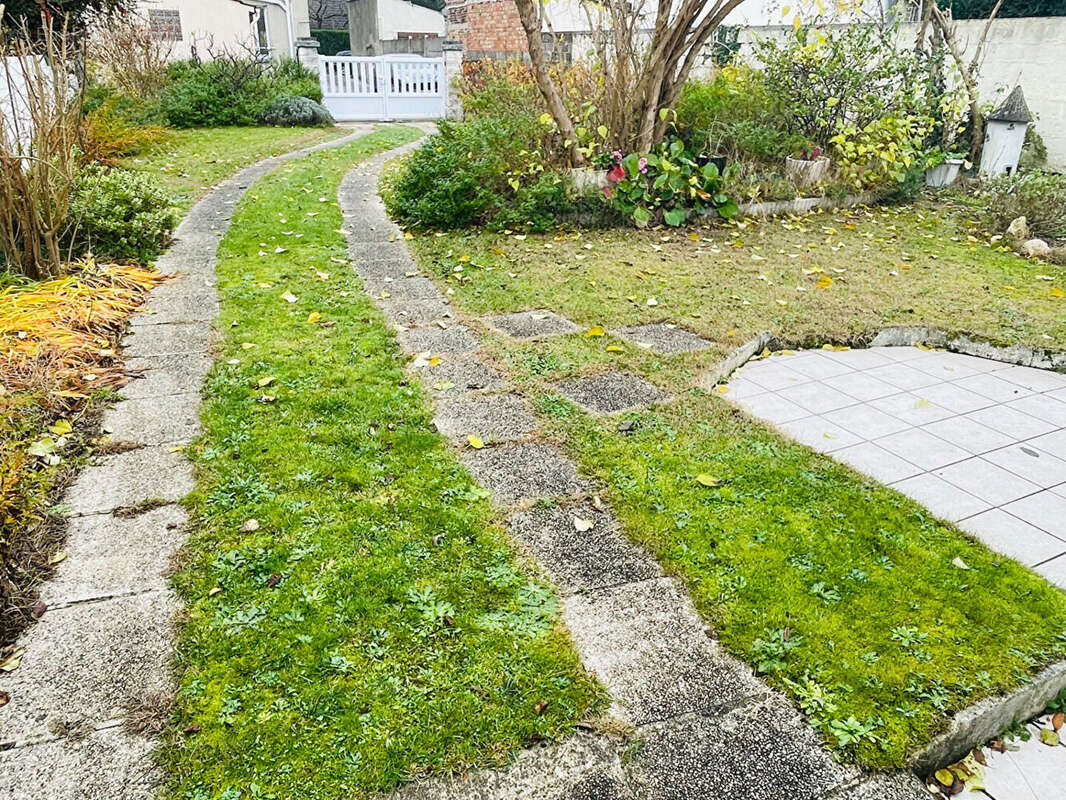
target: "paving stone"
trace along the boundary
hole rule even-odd
[[[1043,563],[1035,567],[1035,571],[1050,582],[1066,590],[1066,556],[1060,556],[1056,558]]]
[[[833,796],[835,800],[895,800],[931,800],[932,796],[920,780],[910,773],[896,773],[898,774],[877,775],[862,781],[856,786]]]
[[[750,362],[735,373],[734,377],[752,381],[765,389],[774,391],[808,382],[813,379],[790,368],[783,358],[774,358]]]
[[[835,424],[830,417],[814,416],[783,423],[778,426],[779,430],[794,439],[820,452],[828,453],[860,443],[862,438]]]
[[[982,395],[999,403],[1005,403],[1029,395],[1032,391],[1013,383],[1002,379],[993,374],[981,373],[955,381],[956,385]]]
[[[954,415],[951,411],[940,406],[925,398],[919,393],[908,393],[904,392],[870,401],[869,405],[901,420],[912,426],[922,426]]]
[[[983,454],[984,459],[1005,469],[1012,473],[1029,481],[1042,488],[1048,488],[1066,481],[1066,462],[1027,443],[1020,443]]]
[[[1039,487],[988,461],[981,456],[957,463],[936,471],[936,475],[994,506],[1000,506],[1038,491]]]
[[[767,392],[743,398],[737,398],[736,403],[749,413],[772,424],[779,424],[810,416],[810,412],[772,392]],[[729,395],[725,396],[729,399]]]
[[[1004,405],[1000,405],[991,408],[983,409],[967,414],[966,417],[978,423],[1007,435],[1016,441],[1020,441],[1044,435],[1054,431],[1056,426],[1043,420]]]
[[[434,423],[440,433],[453,438],[463,438],[474,435],[486,442],[514,440],[531,433],[536,429],[537,423],[518,396],[509,394],[492,394],[473,397],[446,398],[437,401]]]
[[[424,381],[433,391],[443,394],[453,394],[476,390],[496,390],[503,386],[503,376],[497,369],[488,363],[474,356],[462,356],[458,357],[442,357],[436,365],[420,367],[419,371]]]
[[[565,598],[563,617],[585,665],[604,685],[614,701],[613,713],[631,724],[642,725],[694,711],[726,711],[765,693],[765,685],[751,674],[748,668],[726,654],[719,644],[709,636],[684,591],[674,579],[658,578]]]
[[[635,795],[642,800],[691,800],[695,798],[743,798],[749,800],[815,800],[846,781],[851,773],[835,762],[819,744],[816,736],[782,697],[772,701],[741,708],[725,716],[688,715],[641,731],[643,746],[636,748],[627,769],[635,784]]]
[[[985,793],[995,800],[1061,800],[1066,782],[1066,746],[1049,747],[1041,742],[1035,731],[1029,740],[1015,742],[1015,748],[1001,753],[989,748],[985,750],[987,762],[984,779]]]
[[[385,299],[376,302],[388,321],[398,326],[423,325],[442,320],[451,320],[454,316],[454,309],[446,301],[438,299],[410,300],[397,300]]]
[[[828,353],[821,351],[801,351],[789,356],[780,356],[773,359],[771,363],[780,363],[809,380],[822,380],[851,371],[849,367],[830,357]]]
[[[554,385],[562,394],[585,408],[598,413],[613,413],[642,407],[666,400],[670,396],[653,384],[637,376],[618,372],[606,372],[562,381]]]
[[[19,639],[25,650],[20,669],[0,679],[0,687],[10,695],[10,702],[0,710],[0,742],[25,741],[53,735],[60,730],[98,724],[121,716],[125,710],[140,707],[161,693],[171,692],[172,619],[179,605],[170,592],[155,592],[71,606],[47,613]]]
[[[867,403],[852,406],[835,411],[826,416],[834,422],[853,433],[867,440],[874,440],[883,436],[907,429],[909,424],[898,418],[885,413],[875,408]]]
[[[938,383],[941,379],[907,364],[894,363],[883,367],[877,367],[867,371],[868,375],[895,386],[901,390],[912,391]]]
[[[1009,445],[1012,441],[1011,437],[965,416],[948,418],[928,424],[923,429],[952,444],[974,454],[980,454]]]
[[[487,317],[485,321],[492,327],[514,338],[527,339],[569,334],[580,330],[575,323],[551,311],[545,310],[531,310]]]
[[[377,275],[382,276],[395,274],[397,266],[403,267],[399,271],[400,278],[408,271],[417,270],[415,263],[403,241],[383,242],[360,242],[350,241],[348,247],[349,255],[360,275],[368,276]]]
[[[199,391],[202,386],[211,367],[212,361],[209,356],[202,354],[185,354],[180,355],[127,359],[125,363],[126,372],[132,377],[129,382],[118,391],[121,396],[128,399],[155,398],[176,394]]]
[[[876,441],[877,445],[921,468],[926,471],[935,469],[972,457],[969,452],[946,441],[921,428],[910,428],[881,438]]]
[[[212,286],[205,286],[203,281],[197,282],[190,276],[155,287],[152,291],[147,302],[142,310],[132,318],[131,325],[135,328],[150,325],[196,322],[210,322],[217,317],[219,309],[217,291]]]
[[[116,508],[136,506],[149,500],[161,499],[170,502],[176,502],[193,490],[194,484],[192,469],[186,457],[181,452],[170,452],[168,447],[147,447],[115,455],[103,457],[97,465],[84,469],[66,495],[63,503],[75,515],[109,512]]]
[[[1005,511],[1028,522],[1060,539],[1066,541],[1066,499],[1049,491],[1045,491],[1019,499],[1003,507]]]
[[[167,505],[130,518],[102,514],[75,518],[70,521],[64,549],[68,557],[56,567],[53,577],[41,587],[40,598],[49,608],[94,599],[151,591],[164,591],[167,585],[166,577],[171,555],[183,544],[186,536],[187,513],[178,505]]]
[[[102,429],[116,441],[133,442],[145,445],[187,443],[201,432],[199,413],[201,398],[198,393],[187,392],[156,397],[123,400],[105,412],[102,422]]]
[[[537,506],[510,516],[507,525],[512,535],[526,546],[539,562],[545,567],[560,590],[566,593],[580,592],[644,580],[662,575],[658,564],[626,539],[613,513],[595,510],[590,503],[583,502],[575,505]],[[591,523],[593,527],[586,531],[578,531],[574,520]]]
[[[891,484],[893,488],[907,495],[923,505],[937,516],[952,523],[987,510],[991,507],[990,503],[975,496],[932,474],[923,473]]]
[[[1066,553],[1066,541],[1061,540],[1014,516],[1000,509],[992,509],[962,521],[960,527],[982,541],[990,548],[1031,567]]]
[[[856,470],[885,484],[890,484],[919,474],[923,470],[871,442],[864,443],[836,451],[832,457],[847,464]]]
[[[577,475],[576,467],[554,446],[538,442],[530,442],[508,446],[483,448],[479,450],[463,449],[461,458],[477,481],[493,493],[500,504],[509,505],[520,500],[547,497],[567,497],[587,491],[587,486]]]
[[[878,348],[853,348],[848,350],[822,350],[819,354],[823,357],[846,365],[850,370],[857,371],[866,370],[881,366],[885,366],[895,361],[885,356]]]
[[[118,727],[95,732],[85,737],[73,737],[30,745],[0,752],[0,800],[148,800],[157,797],[157,788],[163,779],[162,770],[154,760],[152,743],[144,737],[131,735]]]
[[[668,323],[656,323],[624,328],[618,332],[618,336],[661,355],[668,355],[700,351],[712,347],[714,343],[678,326]]]
[[[1050,423],[1057,428],[1066,427],[1066,403],[1045,394],[1035,394],[1009,402],[1006,406]]]
[[[391,279],[387,277],[368,279],[364,280],[366,293],[376,300],[390,299],[397,300],[422,300],[431,299],[444,301],[443,294],[429,278],[420,277],[405,277],[397,279]]]
[[[861,372],[851,372],[825,379],[823,383],[856,399],[865,402],[899,392],[897,388],[885,382]]]
[[[811,381],[779,390],[777,395],[802,407],[812,414],[822,414],[831,412],[857,404],[856,399],[819,381]]]
[[[483,770],[467,775],[426,780],[407,785],[396,792],[392,800],[622,800],[631,796],[622,787],[623,776],[618,753],[607,739],[584,732],[580,732],[561,743],[535,746],[520,753],[510,765],[500,770]]]
[[[132,330],[121,342],[124,358],[146,357],[179,354],[203,354],[211,349],[213,337],[210,326],[206,322],[140,326]]]
[[[478,341],[466,326],[457,325],[443,329],[437,326],[430,326],[406,330],[399,332],[399,338],[402,348],[409,353],[429,352],[435,355],[465,353],[475,350],[479,345]]]

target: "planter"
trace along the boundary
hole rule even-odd
[[[952,185],[957,178],[961,167],[964,162],[960,159],[949,159],[938,165],[930,168],[925,171],[925,182],[927,186],[935,188],[943,188]]]
[[[801,188],[816,184],[823,180],[827,176],[829,165],[829,160],[825,155],[813,160],[803,159],[786,158],[785,171],[786,176],[791,179],[797,187]]]
[[[724,173],[727,163],[727,156],[710,156],[702,155],[696,158],[697,165],[701,167],[709,163],[715,164],[720,176]]]
[[[609,184],[607,177],[607,170],[598,169],[590,167],[572,168],[568,171],[577,191],[581,195],[591,194],[600,191]]]

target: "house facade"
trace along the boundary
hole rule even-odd
[[[437,56],[447,27],[443,9],[443,0],[352,0],[348,3],[349,35],[353,55],[380,55],[390,53],[406,52]]]

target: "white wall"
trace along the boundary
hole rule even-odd
[[[384,40],[396,39],[398,33],[435,33],[439,36],[445,36],[446,24],[444,14],[416,5],[405,0],[379,0],[378,9],[378,21],[379,39]]]
[[[178,10],[180,16],[182,40],[173,43],[173,59],[189,58],[194,44],[201,56],[206,56],[206,44],[212,40],[215,48],[221,49],[227,46],[231,49],[254,43],[254,29],[248,16],[252,9],[232,0],[141,0],[138,8],[146,18],[148,9]]]

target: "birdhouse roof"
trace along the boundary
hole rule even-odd
[[[1032,122],[1033,118],[1025,100],[1024,94],[1020,85],[1015,87],[1009,95],[999,107],[988,116],[988,121],[1010,122],[1017,123],[1027,123]]]

